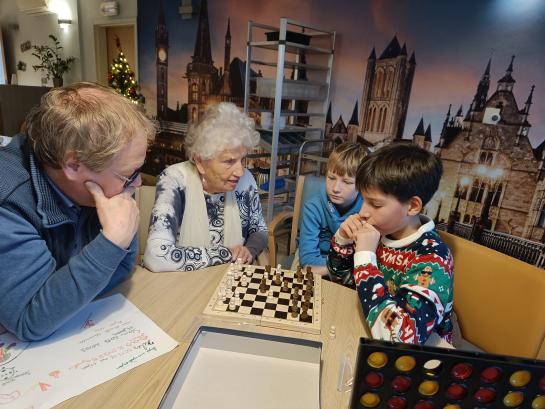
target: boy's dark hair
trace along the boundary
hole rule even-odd
[[[412,143],[394,142],[381,148],[367,156],[358,169],[356,176],[356,185],[359,191],[377,188],[384,193],[395,197],[402,203],[407,202],[412,196],[417,196],[422,200],[423,206],[428,203],[438,187],[443,168],[440,159],[434,154]]]

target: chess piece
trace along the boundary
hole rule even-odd
[[[303,280],[303,275],[301,269],[297,269],[296,274],[295,276],[298,283],[301,283]]]
[[[280,285],[281,283],[281,278],[279,273],[277,272],[274,277],[274,281],[273,281],[275,285]]]
[[[241,286],[246,287],[248,283],[248,280],[246,276],[242,276],[240,283]]]
[[[265,293],[267,289],[265,278],[262,278],[260,283],[259,290],[261,293]]]
[[[265,267],[265,271],[268,273],[272,272],[271,271],[271,265],[266,265]]]
[[[305,320],[308,319],[309,315],[308,314],[308,306],[307,304],[303,304],[302,307],[301,319]]]
[[[304,297],[305,302],[311,301],[310,300],[312,296],[310,292],[306,291],[305,290]]]
[[[283,282],[283,285],[281,289],[282,291],[287,292],[289,291],[288,282],[289,281],[285,278]]]
[[[299,308],[298,309],[297,304],[293,304],[295,305],[292,305],[291,310],[291,314],[293,318],[297,317]]]
[[[308,266],[307,267],[306,279],[310,281],[311,279],[313,282],[313,274],[311,270],[311,268],[312,267]]]
[[[281,271],[282,267],[281,264],[278,264],[276,268],[277,271]]]
[[[329,333],[330,338],[333,339],[336,337],[336,328],[333,324],[330,328]]]
[[[229,300],[229,304],[228,306],[229,310],[234,311],[236,308],[236,302],[234,298],[232,298]]]

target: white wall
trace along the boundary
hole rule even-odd
[[[19,11],[15,0],[1,0],[0,5],[0,22],[6,46],[6,57],[8,64],[7,69],[10,77],[12,73],[16,73],[19,85],[41,85],[42,75],[40,71],[34,71],[32,65],[38,64],[39,60],[32,55],[32,49],[22,52],[20,46],[24,41],[30,41],[32,46],[37,45],[53,44],[48,35],[52,34],[58,38],[63,48],[64,57],[72,56],[76,58],[76,62],[72,67],[71,71],[64,76],[65,84],[82,79],[79,31],[77,5],[77,0],[56,0],[51,2],[59,12],[59,14],[29,15],[24,14]],[[67,31],[59,29],[58,18],[67,18],[73,20]],[[20,60],[27,64],[26,71],[17,70],[17,65]]]
[[[119,0],[119,6],[120,12],[118,16],[112,17],[105,17],[100,14],[100,4],[102,0],[78,0],[80,15],[85,16],[80,21],[81,42],[82,56],[82,68],[83,80],[97,82],[96,71],[95,46],[95,42],[94,25],[109,25],[131,23],[136,27],[137,9],[137,0]]]
[[[71,72],[64,75],[65,84],[79,80],[96,81],[95,41],[94,30],[94,25],[103,25],[127,23],[136,24],[137,10],[137,0],[119,0],[120,14],[115,17],[103,17],[100,13],[100,4],[102,0],[52,0],[56,5],[64,3],[71,16],[73,22],[67,31],[61,30],[57,22],[58,14],[53,14],[34,16],[22,14],[18,9],[16,0],[0,0],[0,24],[4,38],[8,78],[15,72],[21,85],[41,85],[41,74],[33,70],[32,65],[37,64],[38,60],[31,55],[31,50],[21,53],[20,44],[28,40],[34,45],[40,45],[50,41],[48,35],[53,34],[60,40],[65,56],[74,56],[76,61]],[[28,69],[24,72],[16,70],[18,60],[26,62]],[[18,29],[8,28],[12,25],[19,25]]]

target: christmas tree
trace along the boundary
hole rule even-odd
[[[116,59],[115,58],[110,66],[110,69],[108,79],[109,86],[115,89],[119,93],[130,99],[133,102],[137,104],[146,102],[144,96],[139,92],[140,88],[137,81],[135,79],[135,74],[128,63],[126,58],[122,51],[119,38],[116,35],[116,44],[118,51],[118,55]]]

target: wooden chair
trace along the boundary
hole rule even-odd
[[[450,249],[454,257],[454,309],[457,315],[463,338],[486,352],[532,358],[545,359],[545,271],[496,251],[454,235],[440,231],[441,236]]]
[[[138,261],[140,261],[144,253],[149,230],[149,228],[151,213],[155,200],[156,186],[141,186],[135,190],[135,199],[139,208],[140,214],[140,222],[138,231],[139,243],[139,254]]]
[[[302,175],[298,177],[296,187],[294,209],[293,211],[283,211],[274,217],[269,226],[268,238],[269,258],[269,263],[276,267],[278,260],[278,256],[279,238],[285,235],[288,235],[287,256],[292,259],[297,249],[297,241],[301,220],[300,215],[302,207],[302,203],[307,199],[318,193],[325,184],[325,178],[321,176],[304,176]]]

